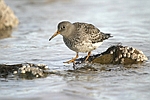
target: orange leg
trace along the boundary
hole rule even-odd
[[[88,52],[88,54],[84,62],[88,60],[88,59],[91,54],[91,52]]]
[[[68,61],[64,62],[65,63],[69,63],[67,64],[74,62],[78,57],[78,53],[77,51],[76,55],[77,56],[72,59]]]

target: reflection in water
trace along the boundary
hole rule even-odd
[[[126,100],[128,98],[133,98],[132,96],[128,96],[130,92],[131,93],[136,96],[134,98],[138,97],[138,94],[141,92],[136,89],[141,89],[146,90],[144,85],[148,85],[150,83],[140,82],[141,80],[144,81],[146,80],[144,79],[139,80],[141,79],[139,78],[145,77],[150,74],[148,73],[150,72],[146,72],[146,70],[141,69],[136,69],[137,65],[132,65],[136,68],[127,68],[129,69],[124,68],[123,69],[121,65],[116,65],[115,68],[110,65],[109,67],[113,69],[112,70],[104,71],[86,71],[71,73],[68,76],[64,77],[64,79],[67,83],[67,87],[64,88],[64,92],[75,94],[79,95],[80,94],[87,96],[94,97],[98,99],[105,97],[111,99],[111,98],[115,98],[114,100],[124,97],[124,99],[122,100]],[[147,97],[148,96],[145,90],[142,92],[146,94],[144,95],[143,93],[143,96]],[[140,68],[143,65],[139,65]],[[147,70],[150,70],[149,67]],[[145,66],[144,64],[143,66]],[[102,68],[102,65],[101,66]]]
[[[9,30],[0,30],[0,39],[11,37],[12,29],[7,29]]]

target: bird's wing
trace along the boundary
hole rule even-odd
[[[93,43],[102,42],[104,40],[109,38],[110,37],[112,36],[109,34],[104,34],[103,32],[99,32],[101,31],[93,25],[92,24],[82,23],[77,22],[72,24],[75,25],[76,29],[77,29],[78,35],[84,35],[82,36],[88,38],[88,40],[89,40]]]

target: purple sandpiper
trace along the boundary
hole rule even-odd
[[[88,54],[85,60],[86,61],[89,57],[91,53],[91,51],[96,49],[97,48],[102,44],[103,40],[110,38],[108,37],[113,37],[108,33],[104,33],[102,32],[97,28],[93,25],[92,24],[84,23],[79,22],[71,23],[68,21],[63,21],[59,23],[58,26],[57,32],[53,34],[49,40],[49,41],[57,35],[60,34],[63,36],[63,40],[67,47],[72,50],[76,52],[76,57],[75,57],[72,59],[66,62],[63,63],[69,63],[73,62],[74,64],[74,62],[78,57],[78,53],[81,52],[87,53],[88,51]]]

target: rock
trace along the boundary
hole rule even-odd
[[[14,77],[26,79],[42,78],[46,77],[51,74],[62,76],[70,75],[70,73],[80,73],[90,71],[103,71],[120,70],[124,70],[125,66],[121,67],[117,67],[116,63],[117,64],[123,64],[127,65],[126,68],[128,68],[128,64],[131,68],[130,64],[132,64],[143,63],[143,62],[148,60],[148,58],[144,55],[142,51],[139,50],[132,47],[117,45],[116,46],[112,46],[110,47],[104,52],[100,54],[94,55],[89,57],[88,62],[90,63],[83,63],[86,57],[77,59],[75,64],[73,66],[75,70],[60,71],[56,70],[50,70],[48,66],[44,64],[34,64],[30,63],[16,64],[12,65],[0,64],[0,78],[7,78],[9,75]],[[92,66],[95,65],[97,64],[95,63],[102,64],[102,66]],[[110,67],[106,64],[116,64],[112,66],[114,67]],[[80,64],[81,63],[83,64]],[[77,65],[79,66],[76,66]]]
[[[22,64],[18,64],[10,65],[0,64],[0,78],[5,77],[7,77],[9,75],[16,75],[21,78],[30,79],[36,78],[45,77],[49,74],[53,74],[54,73],[47,72],[45,71],[49,70],[48,66],[43,64],[34,64],[28,63],[24,63]]]
[[[92,63],[108,64],[134,64],[141,63],[148,60],[148,58],[144,55],[142,51],[139,50],[132,47],[119,45],[117,45],[109,47],[106,51],[100,54],[94,55],[89,57],[88,61]],[[76,63],[81,62],[83,62],[86,57],[78,59]]]
[[[5,4],[4,0],[0,0],[0,39],[3,38],[10,36],[13,28],[17,27],[17,26],[19,22],[18,18],[14,15],[14,12],[9,8],[11,7],[9,7]]]

